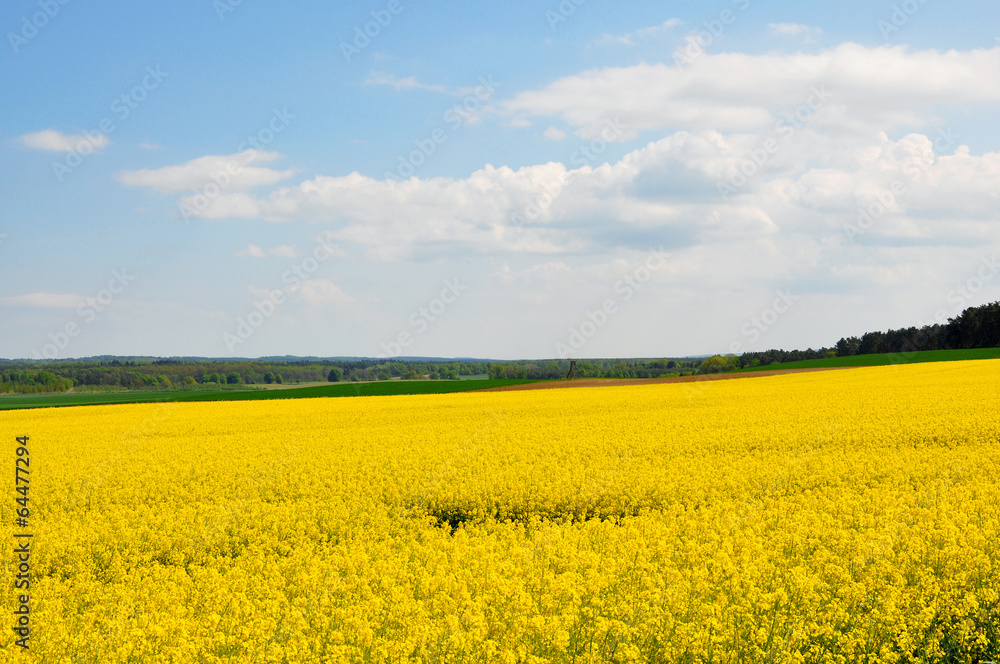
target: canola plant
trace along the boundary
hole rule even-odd
[[[665,662],[981,662],[1000,658],[1000,360],[857,369],[700,383],[391,397],[98,406],[1,412],[0,431],[10,439],[8,464],[14,466],[15,436],[30,436],[31,633],[28,650],[15,644],[17,556],[1,556],[6,624],[0,654],[3,662],[483,662],[512,663]],[[15,487],[11,477],[4,492],[4,550],[14,548]]]

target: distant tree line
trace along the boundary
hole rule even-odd
[[[24,394],[64,392],[74,385],[71,379],[57,375],[49,370],[26,369],[6,369],[0,372],[0,393],[15,393]]]
[[[148,390],[236,388],[240,386],[314,382],[369,381],[400,379],[452,380],[475,376],[514,379],[557,379],[567,376],[570,360],[484,362],[480,361],[423,361],[364,358],[341,360],[217,360],[103,357],[85,360],[0,360],[0,394],[22,394],[63,392],[72,388]],[[968,309],[946,323],[877,332],[843,338],[830,348],[785,351],[780,349],[745,353],[740,356],[715,356],[705,359],[590,359],[577,361],[576,375],[585,378],[646,378],[711,373],[796,361],[867,354],[906,353],[917,351],[1000,347],[1000,301]]]
[[[834,348],[821,348],[816,350],[811,349],[787,351],[778,349],[757,352],[748,352],[738,357],[736,369],[749,367],[766,366],[771,364],[819,359],[838,356]]]
[[[244,386],[317,382],[350,382],[400,379],[415,380],[454,380],[464,377],[554,379],[566,377],[570,364],[569,360],[488,362],[482,361],[425,361],[376,359],[279,361],[273,360],[202,360],[104,357],[91,360],[0,361],[0,393],[62,392],[74,387],[82,389],[165,390],[198,390],[233,389]],[[699,361],[688,359],[627,360],[621,359],[593,359],[577,362],[577,376],[584,377],[650,378],[696,372]]]
[[[654,378],[679,375],[684,372],[693,373],[699,365],[699,360],[680,359],[632,360],[616,359],[591,359],[577,361],[576,375],[581,378]],[[488,373],[489,377],[495,379],[556,379],[566,377],[570,364],[568,360],[559,361],[522,361],[490,364]]]
[[[968,308],[955,318],[949,319],[947,323],[870,332],[857,336],[841,338],[833,348],[810,349],[799,351],[769,350],[761,352],[745,353],[738,358],[741,368],[777,363],[833,357],[925,351],[1000,347],[1000,301],[980,306]]]

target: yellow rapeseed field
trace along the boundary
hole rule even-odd
[[[126,662],[976,662],[1000,657],[1000,360],[844,370],[707,383],[398,397],[104,406],[0,412],[0,432],[10,440],[4,462],[14,466],[15,435],[31,436],[32,628],[29,654],[14,645],[14,472],[4,488],[4,622],[0,662]]]

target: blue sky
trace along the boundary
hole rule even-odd
[[[0,9],[3,136],[0,142],[0,357],[76,357],[100,354],[232,356],[292,355],[411,355],[509,358],[667,356],[830,345],[842,336],[948,318],[968,306],[1000,299],[996,272],[1000,139],[995,120],[1000,94],[1000,6],[984,2],[601,2],[472,4],[395,2],[270,4],[252,0],[86,3],[8,2]]]

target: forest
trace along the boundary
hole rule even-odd
[[[786,351],[781,349],[745,353],[738,357],[738,368],[761,366],[779,363],[826,358],[889,353],[911,353],[919,351],[952,350],[1000,347],[1000,301],[966,309],[959,315],[943,324],[936,324],[922,326],[869,332],[862,335],[842,338],[832,347],[828,348]]]

